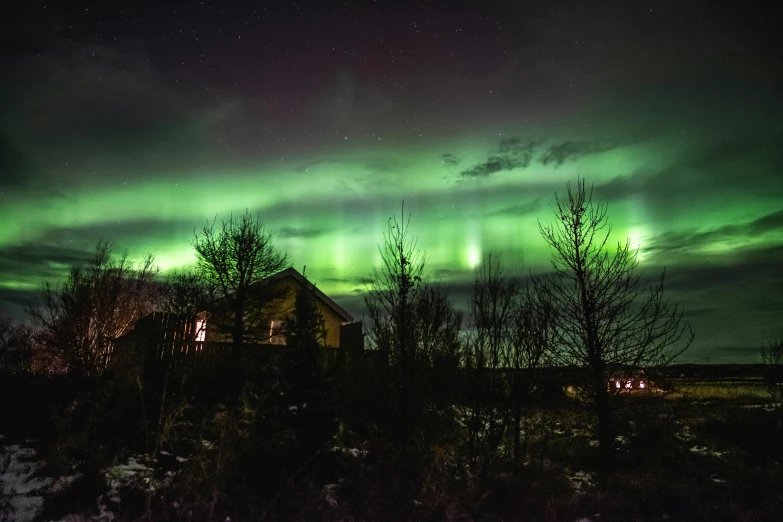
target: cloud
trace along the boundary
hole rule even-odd
[[[774,213],[767,215],[747,224],[746,227],[747,232],[754,235],[766,233],[766,232],[776,230],[783,229],[783,209]]]
[[[209,219],[145,219],[143,220],[113,221],[107,221],[80,226],[51,228],[42,233],[35,241],[49,245],[68,245],[74,248],[93,251],[97,241],[104,241],[115,242],[118,252],[123,250],[127,247],[139,244],[155,244],[168,242],[172,240],[187,240],[192,238],[195,230],[200,229]],[[134,252],[140,254],[143,252]]]
[[[542,206],[543,202],[541,198],[537,198],[537,199],[516,205],[508,206],[488,214],[490,216],[508,215],[517,216],[529,215],[539,210]]]
[[[549,146],[544,154],[539,158],[539,162],[544,165],[552,163],[559,166],[568,161],[573,161],[587,155],[604,152],[612,149],[616,146],[610,143],[599,141],[568,140],[559,144]]]
[[[307,226],[301,227],[289,226],[285,226],[275,230],[275,235],[281,238],[304,238],[306,239],[318,237],[332,232],[333,230],[325,227]]]
[[[458,166],[461,160],[451,153],[445,153],[440,156],[443,164],[448,167]]]
[[[23,152],[10,138],[6,133],[0,132],[0,201],[14,199],[19,192],[28,196],[33,195],[37,197],[51,197],[62,196],[55,186],[55,180],[44,170],[39,168],[32,154]]]
[[[99,183],[128,178],[130,172],[136,179],[146,176],[159,176],[162,170],[172,176],[241,155],[248,156],[248,144],[252,142],[252,153],[257,156],[278,136],[268,132],[266,107],[262,101],[227,93],[214,95],[200,87],[174,81],[152,68],[143,57],[100,45],[63,42],[58,48],[36,57],[27,56],[0,66],[0,76],[15,79],[0,86],[0,109],[4,114],[0,129],[3,135],[0,167],[3,178],[25,179],[31,187],[48,182],[46,172],[60,173],[49,185],[59,188],[84,182]],[[4,136],[13,136],[12,145]]]
[[[24,61],[6,71],[16,73],[16,81],[6,91],[12,102],[19,102],[18,109],[11,113],[18,119],[16,133],[36,133],[41,145],[65,147],[87,138],[100,138],[103,143],[120,143],[147,142],[150,137],[166,135],[186,120],[190,121],[200,113],[202,108],[194,105],[197,100],[183,89],[176,88],[152,70],[146,62],[135,56],[124,54],[105,46],[73,44],[64,48],[64,52],[53,52],[34,60]]]
[[[11,318],[15,320],[22,320],[25,316],[25,310],[27,306],[39,306],[42,302],[42,295],[40,291],[36,290],[22,290],[7,288],[0,286],[0,318]]]
[[[757,237],[768,233],[783,232],[783,209],[746,223],[727,225],[703,232],[668,233],[657,236],[648,244],[644,246],[643,252],[653,254],[666,254],[695,252],[704,247],[718,242],[736,239],[746,239],[750,237]]]
[[[683,315],[686,319],[690,319],[700,317],[713,315],[721,309],[714,307],[710,307],[692,308],[686,307],[684,310]]]
[[[757,136],[713,141],[687,150],[675,161],[659,169],[642,168],[626,176],[619,176],[594,188],[596,196],[604,200],[620,200],[634,196],[642,196],[649,200],[664,201],[669,205],[677,202],[691,206],[694,196],[706,197],[718,193],[723,197],[727,188],[735,192],[742,192],[765,196],[783,191],[783,178],[780,174],[783,163],[783,153],[778,144],[780,138],[773,133],[760,132]]]
[[[530,165],[536,148],[541,142],[531,139],[524,140],[518,137],[513,137],[501,140],[496,151],[490,154],[485,161],[474,165],[461,171],[460,176],[464,178],[484,178],[502,171],[512,170],[518,168],[526,168]]]
[[[566,162],[573,161],[588,155],[604,152],[616,148],[616,144],[598,140],[569,140],[561,143],[550,145],[536,158],[538,150],[544,144],[545,139],[525,139],[518,137],[513,137],[501,140],[496,150],[488,155],[487,159],[461,171],[459,176],[470,178],[484,178],[499,172],[519,168],[527,168],[535,158],[542,165],[552,164],[559,166]]]
[[[460,175],[464,177],[477,178],[487,177],[498,172],[506,170],[512,170],[519,167],[526,166],[514,158],[509,156],[492,155],[485,161],[462,171]]]
[[[751,290],[750,284],[754,282],[761,295],[768,293],[768,289],[783,285],[783,272],[779,271],[783,260],[783,245],[774,247],[753,249],[743,253],[739,256],[726,257],[725,262],[720,264],[709,264],[681,265],[667,271],[665,287],[671,290],[686,292],[702,292],[717,288],[730,289],[737,297],[737,292],[747,298]]]
[[[732,346],[716,346],[712,345],[707,348],[705,347],[699,348],[693,347],[680,356],[675,363],[684,364],[702,364],[706,363],[713,364],[735,364],[739,363],[750,364],[761,362],[760,349],[758,346],[746,346],[742,347]]]
[[[358,277],[344,278],[325,278],[321,280],[327,283],[346,284],[359,285],[363,286],[371,284],[374,280],[368,276],[356,276]]]
[[[471,280],[474,274],[472,270],[457,269],[447,268],[439,268],[433,271],[434,278],[438,281],[445,280],[455,280],[462,279]]]
[[[49,278],[56,279],[61,277],[69,270],[71,266],[83,264],[89,261],[94,256],[94,248],[86,249],[40,244],[24,243],[26,244],[7,246],[0,249],[0,272],[6,280],[37,280]]]

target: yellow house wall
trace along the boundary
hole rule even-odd
[[[293,312],[295,303],[296,293],[302,289],[302,283],[290,276],[274,282],[274,289],[281,291],[283,297],[270,302],[265,311],[265,317],[271,320],[282,321]],[[326,331],[326,346],[337,349],[340,345],[340,327],[344,322],[343,318],[322,300],[316,297],[318,307],[323,317]],[[207,341],[218,342],[231,342],[230,328],[222,332],[207,324]]]
[[[293,312],[295,303],[296,293],[302,289],[302,285],[297,280],[292,277],[287,277],[274,283],[276,289],[279,289],[284,292],[285,297],[275,301],[266,309],[271,312],[267,315],[274,320],[283,320]],[[317,304],[324,320],[326,332],[326,345],[333,348],[338,348],[340,344],[340,327],[344,322],[343,318],[322,300],[316,297]]]

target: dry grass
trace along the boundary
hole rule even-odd
[[[683,399],[693,401],[722,400],[737,401],[765,401],[769,399],[769,392],[764,382],[760,379],[749,379],[738,381],[686,381],[674,382],[674,391],[666,395],[667,399],[674,400]]]

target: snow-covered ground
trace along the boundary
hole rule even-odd
[[[0,521],[32,522],[39,514],[43,506],[44,496],[50,489],[55,482],[53,478],[38,476],[41,465],[34,448],[18,444],[0,445]],[[0,434],[0,444],[4,443],[4,439]]]
[[[78,478],[78,473],[57,477],[43,476],[44,463],[34,448],[35,441],[26,441],[20,444],[3,444],[4,438],[0,434],[0,522],[33,522],[41,515],[46,497],[62,491]],[[103,470],[105,480],[108,487],[107,491],[97,497],[94,508],[85,513],[72,513],[61,517],[59,522],[112,522],[115,518],[115,512],[121,503],[121,492],[127,488],[141,488],[150,490],[156,486],[151,480],[152,470],[143,463],[143,456],[132,456],[125,461]],[[176,461],[181,463],[186,459],[174,457]],[[173,477],[169,472],[164,483]]]

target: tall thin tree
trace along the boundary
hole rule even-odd
[[[521,289],[517,305],[513,315],[512,337],[511,348],[506,354],[505,365],[510,373],[509,382],[509,394],[511,414],[510,422],[514,445],[514,462],[519,463],[523,452],[521,436],[525,408],[543,391],[543,377],[540,370],[551,363],[551,354],[555,346],[554,307],[546,300],[546,296],[535,292],[532,283]]]
[[[381,352],[382,370],[377,383],[382,389],[380,395],[385,398],[386,417],[392,422],[391,429],[400,440],[405,439],[421,421],[424,412],[431,406],[432,400],[429,378],[435,361],[443,362],[449,353],[455,353],[461,317],[449,304],[438,287],[427,282],[424,274],[425,254],[418,249],[416,237],[410,232],[410,216],[406,217],[403,205],[400,219],[390,218],[383,244],[378,247],[383,265],[374,270],[371,284],[365,297],[366,312],[369,317],[368,336],[370,348]]]
[[[630,242],[619,243],[614,251],[608,247],[612,229],[607,217],[607,206],[592,202],[592,190],[586,190],[584,179],[579,179],[575,187],[567,183],[567,198],[556,197],[555,223],[539,224],[540,232],[552,250],[551,259],[555,277],[537,280],[536,291],[555,307],[556,342],[559,349],[554,355],[560,364],[575,366],[582,369],[583,384],[597,415],[597,429],[602,464],[609,467],[612,456],[613,432],[611,394],[608,384],[608,372],[617,367],[629,369],[669,364],[692,343],[694,335],[688,323],[683,320],[683,309],[664,298],[664,273],[657,284],[643,285],[637,272],[638,264],[637,251],[631,248]]]
[[[485,464],[495,453],[507,428],[509,410],[507,406],[505,380],[501,372],[507,360],[507,355],[512,348],[513,318],[517,304],[519,289],[519,280],[506,274],[498,258],[490,254],[477,269],[470,304],[470,318],[472,322],[472,331],[465,344],[466,351],[464,361],[466,374],[467,394],[464,401],[469,407],[464,409],[470,469],[475,470],[480,456]]]

